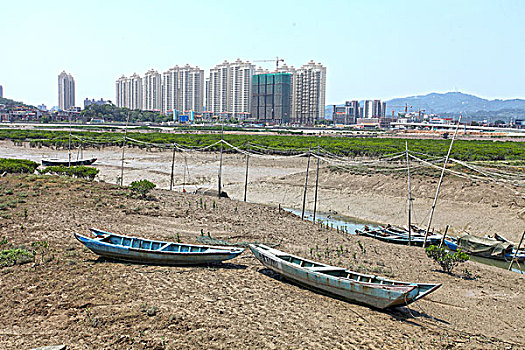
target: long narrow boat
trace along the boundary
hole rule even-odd
[[[232,259],[241,254],[245,250],[241,248],[196,245],[146,239],[121,235],[96,229],[90,229],[96,238],[91,238],[75,233],[75,237],[88,248],[96,254],[104,257],[126,261],[150,264],[173,265],[189,265],[214,263]]]
[[[399,231],[393,231],[389,229],[385,228],[380,228],[372,230],[360,230],[358,228],[355,232],[359,235],[362,235],[380,240],[389,243],[399,244],[404,245],[408,245],[409,241],[408,232],[402,233]],[[418,246],[422,246],[424,242],[424,235],[413,234],[410,241],[411,245]],[[429,235],[427,239],[427,245],[435,245],[439,244],[441,239],[441,235]]]
[[[97,159],[98,158],[93,158],[76,160],[72,160],[70,161],[67,159],[47,158],[49,159],[42,159],[42,165],[45,166],[69,166],[69,165],[73,166],[90,165],[94,163]]]
[[[261,244],[251,244],[249,247],[257,259],[265,266],[293,281],[310,289],[316,290],[342,298],[346,300],[380,309],[407,305],[418,300],[439,288],[442,284],[430,284],[403,282],[391,280],[378,276],[362,274],[345,269],[312,261],[276,250]]]

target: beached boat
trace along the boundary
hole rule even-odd
[[[75,166],[90,165],[94,163],[97,159],[97,158],[82,159],[78,160],[73,160],[53,158],[49,158],[47,159],[42,159],[42,165],[45,166]]]
[[[75,233],[75,237],[88,248],[95,253],[101,256],[109,258],[134,262],[150,264],[173,265],[188,265],[214,263],[232,259],[241,254],[244,249],[231,247],[222,247],[188,244],[160,241],[121,235],[96,229],[90,229],[96,238],[91,238]]]
[[[346,300],[380,309],[408,305],[431,293],[441,286],[441,284],[430,284],[403,282],[391,280],[377,276],[358,273],[339,267],[331,266],[299,257],[259,244],[251,244],[249,247],[255,256],[263,265],[280,274],[286,278],[308,288],[332,295]]]
[[[408,245],[409,241],[408,232],[401,232],[399,229],[395,231],[385,227],[381,227],[377,229],[370,230],[365,229],[361,230],[355,230],[356,234],[362,235],[380,240],[389,243],[399,244],[404,245]],[[424,240],[424,235],[418,234],[413,233],[410,240],[410,244],[416,246],[423,246]],[[439,245],[442,235],[429,235],[427,238],[427,245]]]
[[[444,242],[449,250],[454,251],[460,250],[470,255],[484,257],[484,258],[508,261],[512,260],[516,251],[516,249],[513,244],[499,235],[495,238],[485,237],[479,237],[468,234],[464,234],[457,238],[448,236],[444,241]],[[521,249],[517,251],[516,258],[517,261],[525,261],[525,250]]]

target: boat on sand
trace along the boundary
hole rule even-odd
[[[75,238],[96,254],[108,258],[147,264],[174,265],[187,265],[216,263],[235,258],[242,253],[244,249],[240,248],[198,245],[153,240],[142,238],[121,235],[96,229],[90,229],[96,238],[88,237],[75,233]]]
[[[307,288],[325,293],[352,302],[361,304],[380,309],[409,305],[439,288],[442,284],[434,284],[416,283],[396,281],[373,275],[362,274],[339,267],[331,266],[292,255],[261,244],[250,244],[250,249],[257,259],[265,266],[290,280]]]

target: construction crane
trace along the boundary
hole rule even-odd
[[[276,74],[278,72],[279,62],[284,62],[284,59],[277,57],[273,60],[255,60],[252,62],[275,62],[276,66],[276,71],[275,69]]]
[[[406,115],[408,112],[408,108],[413,108],[413,107],[408,105],[408,103],[404,103],[406,104],[403,106],[391,106],[389,107],[398,108],[404,108],[404,111]],[[392,108],[392,117],[394,117],[394,111]]]

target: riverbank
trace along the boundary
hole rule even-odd
[[[525,191],[523,187],[519,187],[446,176],[443,183],[432,224],[436,230],[443,231],[446,225],[450,225],[450,235],[465,231],[481,236],[499,233],[511,240],[518,241],[525,226]],[[349,217],[385,224],[407,225],[407,183],[405,174],[390,175],[372,173],[360,175],[330,170],[326,165],[321,164],[317,210],[324,212],[336,212]],[[304,191],[305,172],[307,159],[294,157],[250,157],[247,197],[248,202],[301,209]],[[174,190],[192,192],[199,188],[217,189],[217,180],[219,165],[219,153],[179,153],[175,155],[174,174]],[[172,153],[167,151],[127,148],[125,152],[124,185],[145,178],[155,183],[160,188],[169,188],[170,180]],[[413,222],[426,227],[439,178],[416,174],[412,179],[413,213]],[[223,188],[233,199],[240,200],[244,199],[246,158],[240,154],[223,154],[222,178]],[[100,170],[99,180],[116,184],[120,173],[122,150],[116,147],[84,150],[84,156],[99,158],[93,166]],[[21,147],[13,145],[12,141],[0,141],[0,157],[31,159],[38,162],[43,158],[50,157],[67,158],[67,150],[56,150],[45,147],[33,149],[26,144]],[[313,163],[310,169],[307,197],[307,208],[312,210],[315,196],[315,173]]]
[[[441,273],[420,248],[396,246],[363,237],[345,235],[335,230],[321,229],[292,215],[267,206],[211,197],[159,190],[154,192],[155,200],[141,200],[128,197],[125,191],[113,185],[52,177],[18,177],[9,175],[0,179],[4,200],[17,204],[4,212],[0,233],[12,245],[30,246],[35,241],[49,242],[49,252],[44,264],[33,267],[29,264],[1,268],[0,309],[4,319],[0,328],[0,348],[27,348],[64,342],[72,349],[109,348],[143,349],[222,348],[235,346],[245,348],[444,348],[520,348],[525,346],[525,337],[515,322],[525,316],[525,276],[470,262],[457,269],[455,277]],[[444,284],[439,290],[410,307],[384,312],[348,303],[309,291],[283,281],[267,270],[248,252],[227,264],[208,267],[176,267],[146,266],[103,261],[82,247],[73,237],[73,232],[86,233],[92,226],[122,233],[173,241],[178,233],[183,242],[196,242],[202,231],[214,238],[238,242],[258,241],[279,244],[279,249],[336,265],[402,280]],[[474,279],[462,279],[465,267]],[[342,246],[344,252],[339,255],[335,251]]]

